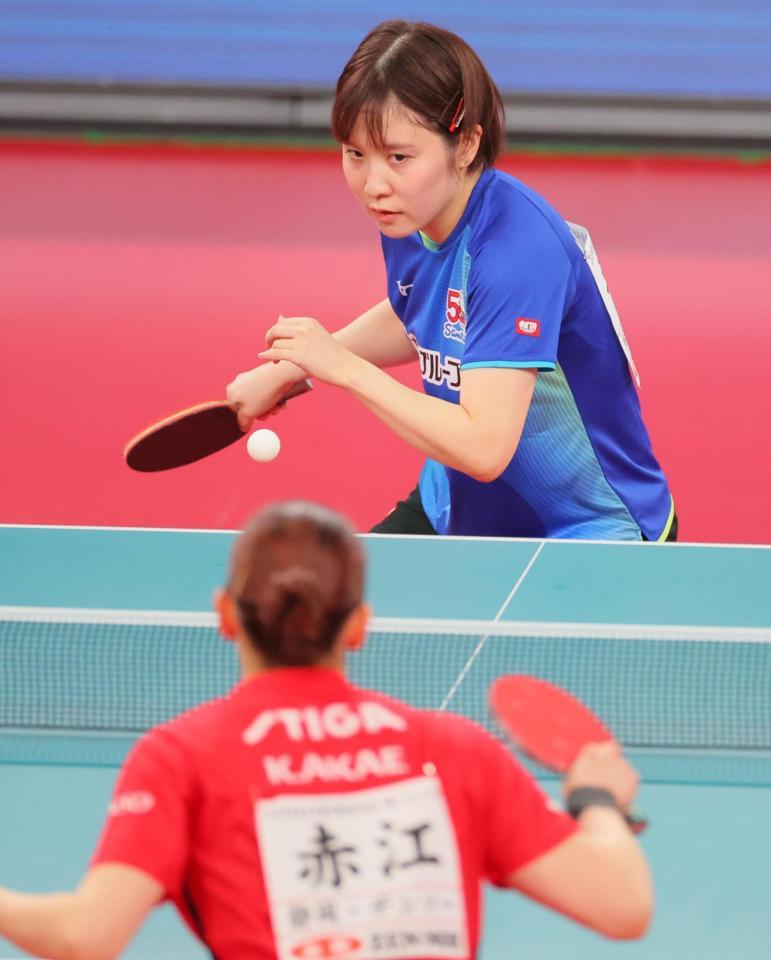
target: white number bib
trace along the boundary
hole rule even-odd
[[[457,844],[441,785],[436,777],[416,777],[383,787],[353,792],[309,795],[288,795],[256,801],[255,820],[277,952],[279,960],[319,960],[326,957],[341,960],[394,960],[412,957],[463,958],[468,954],[467,920]]]

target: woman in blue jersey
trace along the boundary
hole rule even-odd
[[[380,228],[387,273],[387,298],[332,335],[311,317],[281,318],[267,333],[262,366],[238,375],[227,389],[244,427],[273,408],[290,384],[307,375],[345,389],[427,458],[417,489],[375,528],[376,532],[613,539],[675,539],[676,525],[672,499],[642,420],[629,349],[586,229],[567,222],[542,198],[518,180],[492,168],[502,143],[503,109],[500,95],[479,58],[460,37],[429,24],[387,21],[366,36],[340,75],[332,117],[333,133],[342,145],[343,171],[352,192]],[[382,368],[418,360],[425,393],[416,392],[391,377]]]

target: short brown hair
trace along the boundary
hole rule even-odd
[[[228,591],[235,601],[243,628],[255,648],[269,666],[312,666],[331,651],[345,618],[362,602],[364,567],[363,552],[351,527],[340,515],[320,506],[298,501],[274,505],[258,513],[247,526],[234,547]]]
[[[500,150],[502,141],[504,110],[500,94],[479,57],[463,39],[448,31],[427,23],[389,20],[374,28],[361,42],[340,75],[332,112],[332,131],[338,141],[347,142],[360,115],[364,116],[368,135],[375,144],[383,143],[383,109],[392,96],[427,127],[441,134],[453,146],[457,141],[458,133],[479,124],[483,132],[479,149],[470,169],[491,166]]]

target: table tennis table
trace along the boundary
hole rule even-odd
[[[697,625],[716,627],[771,627],[771,547],[755,546],[615,543],[448,537],[437,538],[366,535],[362,537],[369,559],[368,598],[377,617],[464,619],[543,620],[568,622]],[[224,582],[229,552],[235,533],[218,531],[0,525],[0,556],[3,570],[0,605],[209,611],[212,589]]]
[[[351,677],[423,706],[458,710],[483,721],[486,684],[496,671],[549,672],[579,693],[621,720],[620,736],[647,780],[640,802],[653,823],[645,842],[657,879],[659,914],[648,939],[623,949],[632,958],[716,960],[730,952],[749,958],[764,956],[771,934],[765,895],[771,840],[768,818],[771,773],[771,547],[635,544],[486,539],[367,536],[362,537],[369,561],[367,597],[375,613],[367,651],[350,661]],[[37,890],[76,882],[98,830],[117,763],[140,730],[77,729],[74,722],[18,724],[14,672],[25,649],[46,660],[61,655],[60,669],[85,670],[100,654],[104,627],[132,631],[132,619],[142,614],[155,632],[142,641],[147,650],[164,645],[155,639],[182,616],[194,632],[212,634],[211,595],[225,580],[233,532],[24,526],[0,526],[0,612],[5,664],[0,739],[0,790],[5,798],[5,831],[0,843],[3,883]],[[509,894],[489,892],[483,960],[508,956],[513,941],[524,955],[602,958],[615,947]],[[140,935],[128,956],[204,956],[173,918],[160,916]],[[625,728],[627,705],[638,697],[647,704],[646,726]],[[682,701],[668,729],[649,726],[674,699]],[[232,654],[223,643],[205,669],[233,676],[223,665]],[[35,709],[45,712],[56,693],[44,687]],[[703,710],[710,697],[722,703],[715,722]],[[727,742],[710,747],[713,735],[721,738],[730,725]],[[50,636],[36,653],[37,634]],[[106,660],[97,667],[95,684],[104,673]]]

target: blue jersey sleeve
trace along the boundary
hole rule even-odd
[[[492,225],[481,234],[479,248],[470,250],[471,264],[467,285],[467,330],[462,369],[478,367],[498,367],[555,369],[561,322],[575,292],[572,264],[560,238],[546,218],[528,204],[524,212],[520,206],[516,217]]]

